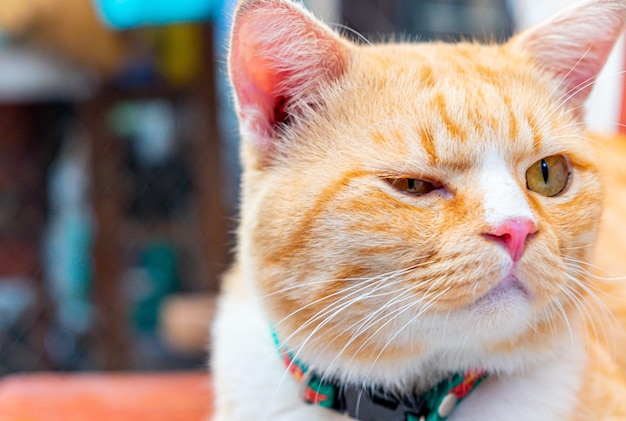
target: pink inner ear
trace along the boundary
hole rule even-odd
[[[344,71],[347,58],[346,44],[329,29],[292,3],[276,0],[243,2],[236,16],[232,41],[230,63],[231,79],[237,95],[239,116],[244,130],[244,138],[266,155],[274,149],[276,126],[289,120],[288,110],[294,99],[317,100],[319,86],[338,77]]]
[[[237,91],[242,113],[255,112],[253,127],[267,136],[277,124],[285,122],[288,118],[286,110],[287,104],[291,98],[289,91],[297,91],[304,86],[293,86],[295,81],[299,79],[298,73],[307,74],[312,78],[328,70],[323,68],[312,71],[317,63],[296,62],[297,59],[306,59],[306,56],[298,56],[298,52],[294,51],[289,55],[289,49],[298,48],[297,42],[287,37],[295,37],[302,34],[294,33],[284,33],[282,37],[268,36],[268,30],[279,31],[278,28],[271,29],[273,14],[267,14],[267,21],[260,20],[258,15],[248,16],[242,19],[234,35],[232,50],[232,72],[233,82]],[[288,8],[281,11],[281,17],[296,21],[303,26],[310,26],[309,30],[314,32],[313,22],[306,22],[300,13]],[[309,48],[303,41],[302,48]]]
[[[606,0],[597,0],[583,3],[578,7],[567,9],[551,20],[526,31],[516,38],[516,44],[531,54],[537,63],[556,78],[567,101],[579,106],[586,100],[596,78],[602,68],[618,37],[623,31],[626,15],[626,3],[622,1]]]
[[[586,50],[583,50],[586,44],[580,43],[580,50],[571,54],[571,56],[559,57],[553,54],[539,52],[536,55],[547,68],[551,69],[559,82],[561,83],[563,91],[567,94],[569,99],[581,102],[585,101],[593,87],[595,81],[613,47],[613,42],[607,42],[602,40],[588,46]]]
[[[256,109],[262,114],[256,123],[264,123],[260,129],[267,131],[276,124],[284,121],[284,106],[286,99],[279,94],[280,86],[283,85],[288,76],[286,71],[279,71],[275,70],[276,65],[271,59],[264,56],[264,52],[257,43],[246,34],[239,32],[238,36],[242,38],[242,42],[234,43],[233,60],[239,64],[232,69],[233,82],[236,87],[241,107],[244,113],[250,106]],[[245,27],[240,30],[245,31]]]

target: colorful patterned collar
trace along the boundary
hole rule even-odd
[[[297,359],[286,347],[282,346],[273,328],[272,333],[278,351],[286,368],[296,380],[303,385],[303,400],[310,404],[315,404],[347,415],[359,421],[444,421],[461,401],[487,377],[487,373],[482,370],[469,370],[463,373],[456,373],[438,383],[435,387],[421,394],[412,393],[399,395],[395,393],[386,392],[383,388],[375,388],[365,389],[361,387],[347,384],[342,384],[337,381],[324,378]]]

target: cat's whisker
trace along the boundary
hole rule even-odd
[[[353,337],[359,336],[366,331],[369,327],[367,323],[377,316],[381,313],[388,313],[392,312],[389,309],[394,306],[407,300],[415,299],[415,296],[407,296],[413,291],[409,288],[405,287],[403,292],[400,294],[394,292],[395,297],[363,319],[359,321],[360,327],[354,332]]]
[[[368,329],[363,327],[373,318],[381,313],[385,313],[383,317],[376,321],[379,322],[411,307],[419,304],[416,300],[392,311],[384,311],[382,308],[363,319],[350,326],[354,327],[356,324],[361,323],[361,325],[357,331],[351,335],[351,337],[328,365],[321,379],[322,383],[329,372],[334,368],[333,364],[341,358],[352,343]],[[415,299],[415,297],[405,297],[401,299],[399,298],[412,291],[407,288],[404,293],[400,294],[398,297],[393,299],[389,304],[389,306],[398,304],[404,301]],[[340,336],[344,333],[346,333],[350,330],[344,330],[323,349],[322,352]]]
[[[364,294],[355,297],[346,302],[342,302],[348,298],[358,292],[372,286],[368,285],[341,298],[336,302],[330,304],[320,311],[297,329],[283,341],[280,347],[284,346],[288,341],[292,337],[308,326],[324,317],[323,321],[317,325],[299,347],[295,354],[296,359],[304,347],[317,332],[339,314],[352,305],[357,302],[361,302],[371,297],[373,293],[383,288],[387,288],[405,280],[401,278],[389,283],[383,283],[388,278],[385,278],[378,283],[379,285]],[[407,273],[415,268],[413,265],[412,267],[402,271],[396,271],[395,275]],[[331,313],[330,316],[326,314]]]
[[[558,337],[558,330],[559,326],[557,325],[559,316],[558,312],[555,308],[551,307],[549,309],[550,326],[551,328],[552,338],[555,339]]]
[[[587,244],[583,245],[568,247],[561,247],[561,250],[567,251],[572,250],[577,250],[591,248],[595,247],[595,245],[593,244]]]
[[[566,277],[587,294],[587,298],[592,299],[595,305],[586,306],[585,308],[590,308],[597,317],[590,319],[594,333],[597,335],[595,327],[595,321],[600,319],[610,321],[609,325],[612,331],[618,325],[623,332],[623,328],[611,310],[607,306],[586,284],[570,274],[566,273]],[[615,335],[607,335],[605,328],[606,323],[602,323],[601,325],[605,342],[608,342],[608,337],[615,338]],[[601,311],[606,318],[601,318],[597,311]],[[581,292],[574,290],[578,296]]]
[[[610,283],[620,283],[626,280],[626,277],[603,277],[595,274],[581,267],[576,268],[572,268],[573,271],[582,276],[595,280],[599,282]],[[590,282],[590,287],[603,294],[609,294],[598,286]]]
[[[323,309],[297,329],[277,346],[272,355],[268,356],[266,363],[272,358],[274,358],[277,351],[286,345],[287,341],[292,337],[301,331],[301,330],[322,317],[327,313],[326,310],[331,309],[332,314],[324,319],[321,323],[317,325],[309,335],[298,348],[295,352],[293,358],[294,361],[298,359],[301,352],[312,337],[328,322],[339,314],[346,308],[357,302],[368,294],[364,294],[346,303],[342,304],[338,310],[334,310],[339,302],[347,297],[342,297],[338,302],[332,303]],[[272,396],[271,402],[274,402],[277,396],[278,391],[285,380],[289,371],[285,370],[282,375],[276,388]],[[390,277],[402,271],[389,272],[393,275],[386,274],[388,277],[383,277],[376,283],[382,283]],[[325,314],[320,314],[321,312]]]
[[[554,343],[558,336],[556,331],[558,316],[558,312],[554,306],[545,306],[540,314],[534,315],[533,319],[528,321],[526,325],[531,330],[537,335],[541,336],[541,332],[538,328],[540,323],[546,323],[550,332],[551,337]]]
[[[370,46],[375,45],[368,38],[359,32],[354,29],[349,27],[349,26],[339,23],[335,23],[330,26],[353,35],[359,40]]]
[[[602,120],[593,120],[587,119],[584,121],[588,124],[595,124],[602,123],[606,124],[610,127],[616,129],[622,129],[626,128],[626,124],[614,121],[608,122],[606,122]]]
[[[374,332],[370,333],[369,338],[362,344],[357,349],[354,353],[356,356],[370,340],[370,339],[374,337],[390,323],[397,319],[402,313],[412,306],[416,306],[420,304],[425,300],[429,299],[433,295],[427,293],[423,295],[425,296],[419,298],[414,301],[400,308],[393,311],[388,312],[383,319],[379,320],[380,321],[389,318],[386,322],[377,328]],[[361,332],[361,333],[370,328],[368,327]]]
[[[553,97],[562,87],[566,82],[572,73],[580,64],[589,53],[591,47],[589,47],[581,56],[562,78],[558,81],[544,100],[537,108],[531,119],[532,120],[536,120],[538,115],[543,115],[548,114],[552,117],[554,110],[559,108],[553,105],[544,110],[545,107],[549,104]],[[566,94],[562,94],[555,102],[559,102]],[[550,118],[544,118],[544,121]],[[544,113],[545,110],[548,113]]]
[[[343,289],[332,294],[325,295],[321,298],[307,304],[299,308],[286,316],[274,324],[276,327],[299,312],[315,305],[331,297],[344,294],[354,289],[357,289],[341,298],[342,300],[350,297],[374,285],[385,285],[386,282],[395,277],[401,276],[414,270],[420,266],[428,263],[423,263],[401,270],[388,272],[371,278],[359,278],[324,281],[319,281],[319,283],[330,283],[357,280],[356,284],[348,286]],[[293,288],[286,288],[281,291],[286,292]],[[300,286],[295,286],[296,290]],[[311,284],[318,284],[315,282]],[[326,309],[325,307],[322,311]]]
[[[600,307],[602,309],[608,314],[614,317],[613,314],[603,301],[595,294],[590,285],[580,280],[571,274],[566,272],[565,275],[567,278],[580,288],[592,298]],[[597,292],[607,293],[596,287]]]
[[[538,322],[547,322],[549,327],[552,339],[555,340],[559,337],[560,329],[558,322],[561,315],[556,307],[551,305],[547,305],[549,306],[544,307],[543,312],[534,316],[534,320],[536,327]]]
[[[570,264],[568,268],[569,273],[573,276],[574,275],[579,276],[588,280],[592,279],[591,275],[588,271],[581,267],[577,267]],[[589,288],[597,292],[606,296],[609,296],[607,292],[594,283],[587,282]]]
[[[294,335],[298,333],[300,330],[309,326],[309,324],[321,317],[325,316],[327,312],[332,311],[332,308],[343,301],[371,287],[372,282],[364,281],[355,285],[351,289],[350,287],[332,294],[329,294],[311,302],[291,312],[278,321],[274,323],[274,327],[282,325],[286,321],[295,315],[322,302],[339,295],[342,296],[338,300],[330,303],[317,312],[313,317],[309,318],[305,324],[301,325],[299,329],[294,332],[288,337],[284,339],[282,346]],[[384,278],[372,283],[377,284],[383,283],[386,280]],[[355,288],[357,289],[345,295],[344,294]]]
[[[273,325],[278,326],[294,315],[305,309],[313,306],[333,296],[342,295],[342,297],[335,301],[330,303],[321,309],[287,337],[285,337],[279,347],[285,346],[288,341],[302,330],[324,317],[329,313],[333,313],[338,306],[350,306],[355,302],[362,301],[369,293],[376,291],[382,287],[392,285],[402,281],[400,280],[393,281],[391,284],[385,284],[392,276],[378,279],[376,282],[363,282],[357,285],[359,288],[345,295],[346,290],[339,291],[333,294],[327,295],[295,310]],[[375,285],[377,286],[368,293],[354,296],[369,289]]]
[[[353,303],[363,299],[368,294],[364,294],[338,306],[346,297],[342,297],[336,302],[332,303],[324,308],[293,332],[279,344],[271,355],[267,357],[266,364],[270,359],[274,358],[277,351],[285,346],[289,339],[298,333],[303,329],[309,325],[325,316],[327,317],[319,324],[317,325],[309,335],[302,343],[295,352],[293,358],[294,361],[298,359],[300,353],[314,335],[327,323],[339,314],[346,308],[352,305]],[[280,379],[272,398],[272,403],[277,396],[277,393],[288,374],[288,370],[285,370]],[[376,283],[382,283],[388,278],[382,278]],[[328,316],[325,315],[329,312],[332,313]],[[372,285],[366,285],[367,287]]]
[[[588,305],[597,317],[589,320],[595,324],[596,321],[610,319],[609,326],[613,332],[617,326],[623,333],[624,329],[623,326],[618,321],[613,313],[607,306],[605,302],[601,300],[593,290],[604,295],[609,298],[625,302],[624,297],[615,297],[592,283],[583,282],[572,274],[566,272],[565,274],[567,278],[586,293],[587,303],[591,298],[595,305]],[[607,335],[604,329],[605,323],[601,324],[605,341],[605,342],[609,342],[608,337],[615,339],[615,335]],[[582,267],[578,267],[573,271],[580,270],[582,276],[591,276],[591,274]],[[572,290],[580,297],[581,294],[578,290]],[[597,313],[598,310],[602,312],[603,318]],[[596,337],[595,326],[592,326]]]
[[[589,303],[590,294],[587,296],[582,295],[581,292],[566,285],[566,287],[574,298],[572,300],[576,306],[584,321],[586,321],[586,326],[590,327],[592,331],[593,337],[603,341],[606,344],[612,343],[612,348],[615,349],[615,337],[614,333],[615,325],[613,322],[616,322],[612,313],[606,308],[598,302],[599,306],[585,305],[585,302]],[[598,332],[597,325],[599,321],[600,330],[601,336]],[[606,329],[607,324],[611,331],[610,335]],[[599,315],[598,310],[603,313]],[[613,320],[607,320],[606,317],[607,317]],[[595,297],[590,298],[595,299]]]
[[[626,128],[626,124],[615,121],[594,120],[586,118],[582,121],[577,121],[573,122],[560,126],[554,128],[553,131],[563,131],[569,128],[575,128],[580,127],[584,129],[593,124],[605,124],[609,127],[616,130]],[[571,110],[586,109],[583,107],[575,107]]]
[[[539,335],[539,331],[535,323],[531,322],[531,320],[528,320],[526,323],[527,328],[531,330],[531,331],[537,335],[538,333]]]
[[[602,75],[599,77],[592,76],[582,81],[567,92],[566,92],[557,99],[547,111],[547,113],[541,113],[542,117],[542,122],[547,122],[553,117],[555,113],[562,109],[564,105],[568,103],[571,99],[586,89],[589,88],[598,82],[604,80],[605,78],[619,76],[626,72],[622,70],[610,74]],[[533,115],[533,119],[536,119],[536,116],[540,114],[538,112]],[[561,126],[556,129],[560,130],[565,128],[565,126]],[[583,122],[578,122],[573,124],[581,123],[582,126],[586,124]],[[580,62],[580,59],[577,64],[577,66]]]
[[[564,322],[565,322],[570,338],[570,346],[573,347],[576,345],[576,341],[574,339],[574,333],[572,329],[572,326],[569,321],[569,318],[561,302],[557,299],[553,301],[553,302],[556,307],[561,315]],[[570,289],[566,283],[562,288],[559,288],[563,294],[569,301],[573,303],[579,313],[581,313],[581,308],[586,311],[577,298]]]
[[[560,105],[561,107],[566,103],[572,98],[577,95],[584,90],[592,86],[598,82],[606,79],[612,77],[625,75],[626,70],[620,70],[612,73],[602,74],[598,77],[592,77],[588,78],[580,83],[574,87],[575,91],[570,94]]]
[[[452,287],[450,286],[437,293],[424,294],[424,296],[419,299],[414,303],[410,303],[413,305],[423,304],[422,308],[411,319],[398,329],[394,335],[388,340],[386,344],[381,350],[378,355],[378,359],[395,338],[408,326],[413,323],[435,304],[436,300],[447,293]],[[398,317],[403,313],[398,313],[392,318],[370,335],[370,339],[378,333],[389,323]],[[355,354],[359,352],[367,343],[369,339],[365,342],[355,351]],[[403,307],[404,312],[411,307],[407,306]],[[369,374],[364,377],[368,377]]]
[[[371,299],[372,298],[377,298],[388,295],[393,295],[394,297],[384,305],[380,307],[374,312],[369,315],[364,319],[365,323],[361,323],[363,319],[358,321],[351,326],[353,326],[360,323],[365,324],[379,313],[384,312],[392,305],[415,297],[405,297],[403,296],[411,292],[411,288],[405,287],[405,291],[401,294],[394,290],[381,294],[376,294],[376,297],[370,294],[363,298]],[[390,287],[395,286],[396,283],[404,281],[405,280],[401,279],[397,282],[393,282],[395,283],[385,285],[385,287]],[[360,330],[355,333],[360,335]]]
[[[393,292],[394,298],[370,314],[363,318],[358,320],[344,330],[334,339],[329,344],[329,345],[335,341],[338,337],[353,330],[355,326],[359,325],[355,332],[353,332],[350,339],[345,343],[344,349],[351,345],[355,339],[364,333],[368,328],[368,323],[382,313],[384,314],[384,318],[376,320],[379,321],[398,311],[399,310],[389,310],[390,307],[397,305],[408,300],[413,300],[416,298],[412,296],[406,297],[412,291],[408,288],[405,288],[405,291],[401,293]]]
[[[606,277],[600,276],[586,269],[585,266],[589,267],[598,271],[602,271],[608,275],[612,275],[601,267],[589,262],[567,256],[563,256],[563,260],[567,261],[569,265],[581,271],[585,275],[591,278],[603,281],[626,281],[626,276],[614,276]]]
[[[402,326],[397,331],[392,337],[388,339],[386,343],[379,352],[371,364],[369,369],[367,373],[365,374],[364,379],[369,378],[373,369],[382,355],[400,333],[409,326],[413,323],[434,305],[438,298],[447,293],[452,287],[450,286],[445,289],[441,291],[434,296],[419,310],[417,314],[410,319]],[[357,399],[357,407],[359,406],[358,403],[361,399],[364,388],[362,388]]]
[[[345,278],[343,279],[328,279],[311,281],[300,283],[286,287],[258,296],[257,300],[261,301],[265,299],[292,291],[303,289],[326,284],[331,284],[337,282],[341,282],[345,281],[346,283],[357,282],[367,282],[372,280],[372,278]]]
[[[552,108],[552,109],[544,118],[549,119],[553,117],[555,113],[562,109],[564,105],[568,103],[573,98],[586,89],[591,87],[599,81],[603,80],[608,77],[618,76],[624,73],[624,71],[618,71],[611,74],[603,75],[597,77],[593,75],[582,81],[562,94],[559,98],[557,98]],[[577,66],[584,57],[584,56],[576,64]]]

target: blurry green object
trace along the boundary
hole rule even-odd
[[[96,6],[103,21],[112,28],[119,29],[125,29],[140,26],[160,25],[181,22],[209,20],[216,16],[221,9],[223,0],[94,0]]]
[[[153,332],[157,326],[159,310],[163,301],[168,295],[177,291],[179,284],[179,278],[176,254],[174,247],[167,241],[155,242],[146,247],[140,258],[139,265],[142,271],[146,275],[143,280],[145,283],[142,289],[142,293],[137,295],[133,313],[133,317],[135,325],[140,332]]]

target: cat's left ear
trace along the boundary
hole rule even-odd
[[[348,43],[298,5],[287,0],[243,0],[235,13],[230,52],[230,77],[236,96],[236,105],[240,120],[243,140],[261,161],[271,160],[277,142],[278,128],[288,122],[291,113],[297,112],[296,103],[319,104],[322,99],[321,87],[339,78],[347,69],[349,50]]]
[[[527,52],[538,65],[555,78],[556,82],[560,84],[561,93],[574,107],[582,105],[587,98],[598,74],[604,65],[615,43],[624,29],[626,18],[626,0],[595,0],[586,2],[565,11],[546,22],[526,30],[511,40],[510,44]]]

